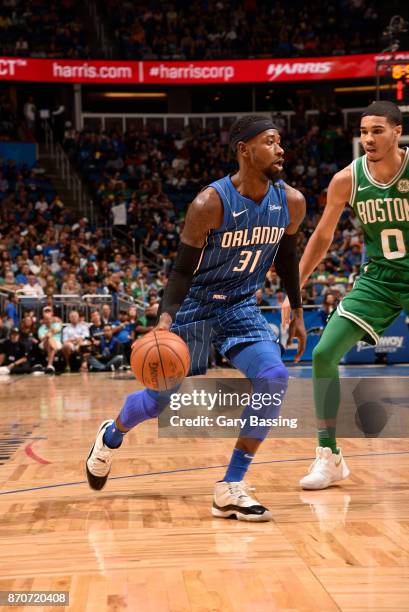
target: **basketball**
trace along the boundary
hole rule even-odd
[[[134,374],[138,381],[146,387],[156,390],[168,390],[173,388],[182,381],[189,371],[190,363],[190,357],[188,348],[185,342],[177,335],[167,330],[160,330],[150,332],[133,344],[131,356],[131,367]]]

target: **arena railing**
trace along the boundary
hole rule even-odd
[[[83,184],[73,168],[70,161],[63,148],[59,143],[55,141],[52,130],[48,122],[45,120],[43,124],[45,137],[45,146],[47,153],[53,160],[57,169],[60,173],[62,179],[66,184],[68,188],[71,192],[81,214],[89,219],[91,225],[96,221],[94,208],[92,199],[89,197]]]
[[[82,112],[80,118],[81,122],[80,129],[89,128],[95,130],[117,131],[124,132],[130,129],[159,129],[164,132],[178,132],[188,127],[209,128],[213,127],[219,129],[224,128],[228,129],[237,118],[247,113],[240,112],[222,113],[170,113],[166,114],[160,113],[100,113]],[[251,113],[258,115],[271,115],[274,120],[284,119],[287,129],[292,128],[297,115],[294,110],[280,110],[275,112],[268,111]],[[359,107],[341,109],[343,117],[343,128],[356,124],[364,108]],[[320,115],[320,110],[315,109],[305,111],[306,118]]]
[[[127,310],[134,305],[137,309],[138,316],[142,315],[147,305],[141,300],[120,294],[114,299],[112,295],[90,294],[85,294],[81,296],[76,294],[56,294],[52,296],[52,306],[56,315],[60,317],[65,324],[69,321],[69,313],[73,310],[78,310],[84,317],[87,322],[90,322],[91,312],[96,309],[100,310],[104,304],[108,304],[111,308],[113,316],[117,317],[120,310]],[[15,304],[19,321],[21,321],[25,313],[33,310],[37,320],[41,320],[42,310],[45,306],[50,305],[49,301],[46,297],[38,298],[31,296],[26,296],[22,295],[17,292],[8,292],[0,291],[0,312],[4,313],[7,305],[10,301],[11,296],[17,296],[17,300]]]
[[[166,259],[163,256],[156,253],[140,243],[139,248],[139,257],[145,261],[146,261],[149,267],[157,271],[162,270],[167,272],[168,268],[165,263]]]
[[[56,294],[52,296],[52,305],[56,315],[60,317],[65,324],[69,321],[69,312],[74,309],[79,311],[84,317],[87,322],[90,322],[91,312],[96,309],[100,310],[104,304],[108,304],[111,308],[114,317],[117,317],[120,310],[127,310],[134,305],[137,309],[139,317],[145,312],[146,304],[143,300],[120,294],[114,299],[112,295],[90,294],[85,294],[81,296],[77,294]],[[26,311],[34,310],[37,319],[41,319],[42,309],[49,303],[46,297],[40,298],[20,295],[16,293],[18,299],[16,304],[17,312],[20,322]],[[0,291],[0,312],[4,312],[7,305],[13,292],[8,292]],[[260,307],[262,311],[279,311],[281,307],[268,305]],[[310,310],[319,310],[321,305],[306,305],[303,309]]]

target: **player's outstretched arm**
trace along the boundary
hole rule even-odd
[[[307,245],[300,262],[300,274],[301,288],[305,285],[311,275],[326,254],[332,242],[337,224],[344,209],[350,198],[352,189],[352,170],[350,165],[334,175],[328,187],[327,202],[322,216]]]
[[[223,206],[215,189],[207,188],[198,194],[189,207],[187,213],[176,258],[166,286],[159,310],[160,314],[156,329],[169,329],[176,313],[183,302],[189,290],[194,273],[199,265],[206,239],[210,230],[219,228],[223,221]]]

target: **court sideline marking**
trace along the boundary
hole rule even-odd
[[[181,468],[179,469],[128,475],[112,477],[109,481],[138,478],[149,476],[157,476],[206,470],[218,469],[227,467],[227,463],[222,465],[208,466],[204,466],[189,468]],[[35,487],[5,491],[0,491],[0,496],[19,493],[62,487],[66,487],[88,483],[86,480],[72,482],[60,483]],[[409,454],[409,451],[390,452],[357,454],[349,455],[344,455],[345,458],[372,457],[386,456],[405,455]],[[316,457],[301,457],[303,458],[285,459],[278,459],[274,460],[253,462],[252,465],[259,465],[305,461],[313,461]]]

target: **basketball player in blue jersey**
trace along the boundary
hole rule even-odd
[[[254,393],[269,393],[269,397],[278,399],[265,408],[263,416],[276,419],[288,384],[288,373],[281,359],[281,349],[277,338],[255,304],[255,291],[264,284],[265,277],[273,261],[286,289],[292,311],[290,338],[298,338],[297,361],[304,350],[306,339],[300,293],[298,262],[296,251],[297,231],[305,213],[305,201],[302,194],[278,178],[282,170],[284,153],[278,131],[269,118],[249,115],[237,120],[230,133],[231,145],[237,156],[239,172],[214,182],[197,195],[188,210],[177,256],[162,300],[157,330],[170,330],[182,337],[189,347],[191,358],[191,375],[206,373],[210,342],[214,344],[252,383]],[[258,447],[269,432],[269,427],[250,427],[246,424],[241,430],[225,475],[215,486],[212,512],[214,516],[251,521],[266,521],[272,519],[270,511],[251,496],[243,479]],[[106,420],[101,425],[86,462],[87,481],[93,489],[100,490],[105,484],[109,474],[114,449],[120,446],[127,431],[146,420],[157,417],[169,401],[169,393],[146,389],[128,395],[116,420]],[[252,409],[250,404],[241,416],[248,422]]]

